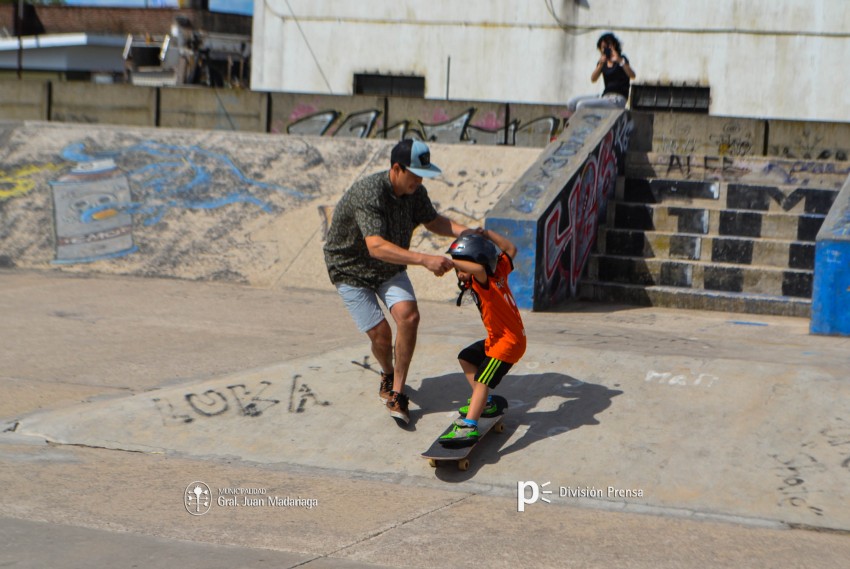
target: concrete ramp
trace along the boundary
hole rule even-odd
[[[28,122],[0,127],[2,178],[0,191],[0,266],[40,269],[57,268],[67,271],[234,282],[264,287],[289,286],[330,289],[321,254],[324,231],[334,204],[355,178],[386,168],[393,141],[339,139],[210,131],[172,130]],[[440,210],[465,223],[481,224],[488,210],[539,155],[539,149],[434,144],[431,154],[446,174],[426,185]],[[412,270],[420,298],[446,298],[446,283]],[[430,252],[444,251],[449,242],[422,231],[414,237],[413,247]]]

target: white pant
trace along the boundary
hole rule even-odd
[[[610,93],[603,95],[585,95],[574,97],[568,101],[567,106],[570,111],[574,112],[580,108],[625,108],[627,101],[625,97],[617,93]]]

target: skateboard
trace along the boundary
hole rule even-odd
[[[462,471],[468,470],[470,463],[468,456],[491,429],[499,433],[503,432],[505,427],[503,423],[504,411],[508,406],[507,400],[503,397],[494,394],[493,399],[499,409],[499,413],[492,417],[483,417],[479,419],[478,429],[480,433],[479,439],[473,443],[462,446],[451,446],[442,444],[439,437],[447,433],[452,429],[452,425],[448,426],[435,440],[427,450],[420,455],[427,460],[434,469],[442,462],[456,462],[457,468]]]

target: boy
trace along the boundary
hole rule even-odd
[[[442,444],[453,445],[474,443],[479,437],[478,426],[479,417],[496,415],[499,411],[489,396],[490,390],[495,388],[511,367],[520,360],[526,350],[526,337],[523,322],[508,285],[508,275],[513,269],[513,259],[517,251],[513,242],[491,230],[477,229],[465,232],[454,241],[447,252],[452,257],[461,290],[458,300],[458,306],[465,291],[471,291],[487,332],[487,338],[470,345],[458,354],[459,362],[473,391],[468,405],[460,409],[460,413],[465,416],[456,420],[451,431],[439,438]]]

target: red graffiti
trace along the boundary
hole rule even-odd
[[[615,135],[613,131],[607,134],[595,154],[589,156],[575,182],[564,193],[544,222],[543,258],[545,279],[544,289],[551,302],[576,295],[580,278],[590,256],[596,237],[599,220],[607,212],[607,204],[613,193],[617,174],[617,160],[614,148]],[[563,220],[565,204],[568,213],[567,218]]]

